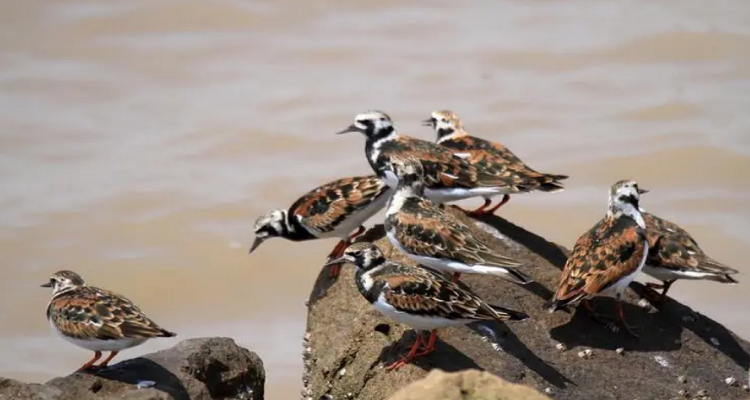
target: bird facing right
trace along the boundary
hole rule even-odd
[[[355,276],[356,284],[362,296],[384,315],[398,322],[409,326],[417,331],[417,339],[406,356],[388,367],[388,371],[399,368],[419,356],[425,355],[435,350],[436,329],[446,327],[464,325],[474,321],[488,321],[523,320],[529,317],[524,313],[488,304],[467,288],[463,288],[457,284],[445,279],[442,275],[419,266],[411,266],[388,260],[374,243],[358,242],[347,248],[341,258],[332,261],[326,265],[352,263],[357,269]],[[430,331],[430,337],[425,342],[421,331]]]
[[[125,297],[103,289],[87,285],[77,273],[70,271],[59,271],[52,276],[49,281],[40,286],[53,289],[53,293],[47,309],[47,318],[54,331],[67,341],[83,348],[94,351],[94,357],[77,370],[82,371],[94,368],[94,363],[102,356],[101,351],[110,351],[110,355],[95,368],[104,368],[122,350],[139,345],[152,338],[177,336],[176,334],[163,329],[145,315],[138,307]]]
[[[649,246],[646,236],[646,226],[639,207],[640,195],[648,191],[640,188],[636,182],[629,180],[616,182],[610,189],[607,214],[596,225],[577,240],[562,272],[561,279],[556,293],[548,306],[550,313],[567,306],[576,305],[580,302],[591,312],[594,318],[599,319],[587,301],[595,296],[602,295],[614,295],[618,305],[618,316],[626,331],[632,335],[637,336],[626,322],[621,305],[623,292],[642,269],[647,258]]]
[[[646,212],[642,212],[647,228],[647,235],[650,247],[648,257],[643,272],[663,281],[662,285],[647,283],[647,297],[652,301],[658,303],[663,302],[670,287],[677,279],[708,280],[730,284],[739,283],[731,276],[740,272],[717,261],[706,255],[689,233],[676,224]],[[654,289],[664,289],[659,295]]]

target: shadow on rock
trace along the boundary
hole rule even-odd
[[[472,216],[471,218],[489,225],[496,229],[502,234],[531,252],[543,258],[550,264],[561,270],[562,270],[567,260],[567,256],[561,247],[554,243],[548,241],[542,237],[524,229],[497,215],[484,215],[482,216]],[[463,211],[460,207],[454,207],[458,210]]]
[[[656,315],[664,319],[666,324],[674,324],[693,333],[707,344],[721,352],[731,359],[739,366],[746,369],[750,368],[750,355],[741,345],[738,337],[722,325],[715,321],[668,297],[657,307],[659,311]],[[639,283],[632,283],[631,288],[641,297],[645,296],[646,287]]]
[[[537,355],[523,343],[523,341],[504,324],[500,322],[478,322],[467,325],[469,328],[478,334],[486,338],[493,346],[497,345],[504,352],[515,358],[546,381],[558,388],[562,389],[573,382],[551,365]]]
[[[475,369],[484,370],[476,362],[450,344],[444,341],[438,336],[434,352],[426,355],[418,357],[410,363],[426,371],[438,368],[445,371],[452,372],[470,369]],[[377,361],[370,366],[372,368],[381,363],[388,366],[401,359],[409,350],[416,340],[416,332],[412,330],[404,332],[399,340],[383,348]],[[426,339],[430,336],[426,332],[423,337]]]

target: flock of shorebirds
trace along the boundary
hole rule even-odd
[[[338,134],[357,132],[366,136],[365,155],[375,175],[343,178],[317,187],[294,202],[288,209],[275,210],[257,219],[254,228],[255,237],[250,254],[269,238],[280,237],[293,241],[340,238],[326,264],[332,277],[337,276],[341,265],[349,262],[356,267],[355,282],[362,295],[382,314],[417,331],[417,340],[404,357],[387,367],[392,371],[435,349],[436,329],[480,320],[525,320],[529,315],[488,303],[458,281],[462,273],[495,275],[520,285],[533,282],[521,263],[496,251],[491,239],[477,237],[469,226],[444,209],[441,203],[482,196],[485,204],[469,213],[473,215],[491,214],[507,202],[511,194],[535,191],[560,192],[567,176],[538,173],[502,145],[469,135],[456,115],[450,111],[434,111],[424,123],[436,131],[436,143],[398,134],[390,117],[382,111],[368,111],[357,115],[353,123]],[[662,285],[648,284],[649,301],[663,301],[671,285],[678,279],[702,279],[734,284],[736,271],[708,257],[688,233],[675,224],[645,212],[639,205],[640,196],[648,191],[631,180],[621,180],[610,187],[606,215],[577,240],[563,270],[556,293],[546,306],[550,312],[581,303],[597,321],[601,319],[587,302],[593,297],[606,294],[616,297],[618,319],[629,334],[636,335],[626,321],[621,306],[621,295],[641,270],[662,281]],[[152,338],[175,336],[148,319],[128,298],[88,285],[73,271],[59,271],[44,286],[54,290],[46,313],[51,325],[64,339],[96,353],[80,370],[105,366],[118,352]],[[384,229],[391,244],[419,265],[415,266],[388,260],[375,244],[354,240],[366,231],[362,224],[386,207]],[[104,350],[112,352],[101,364],[94,366]],[[491,207],[494,196],[503,198]]]

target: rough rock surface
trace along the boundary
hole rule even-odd
[[[172,348],[114,364],[107,368],[91,373],[74,373],[68,376],[54,379],[44,384],[26,383],[0,378],[0,399],[57,400],[121,399],[136,400],[262,400],[264,396],[265,373],[261,359],[255,354],[239,346],[231,338],[201,338],[182,341]],[[148,386],[148,381],[153,381],[153,386],[141,388],[137,386],[139,382]]]
[[[530,386],[557,399],[663,399],[686,398],[739,399],[750,398],[741,385],[747,384],[750,344],[736,336],[718,323],[670,299],[658,308],[638,306],[644,286],[635,282],[627,292],[628,302],[624,308],[631,324],[636,326],[641,337],[637,339],[593,321],[583,309],[549,314],[543,309],[559,279],[568,251],[499,217],[489,216],[476,226],[481,235],[497,235],[497,251],[513,256],[525,263],[524,270],[537,281],[523,288],[493,276],[462,275],[462,281],[490,302],[530,314],[531,319],[523,322],[493,323],[441,330],[436,351],[399,370],[387,373],[383,367],[397,360],[415,340],[414,332],[383,317],[362,298],[353,282],[353,267],[345,266],[337,280],[328,279],[328,271],[321,271],[310,298],[304,357],[305,367],[303,399],[385,399],[401,388],[425,377],[430,370],[438,368],[450,372],[472,369],[484,370],[511,382]],[[380,226],[367,233],[362,240],[376,241],[387,256],[403,261],[404,257],[387,242]],[[614,316],[614,302],[607,298],[598,298],[592,302],[600,312]],[[451,212],[469,222],[474,222],[456,207],[447,207]],[[727,385],[726,378],[736,378],[737,384]]]
[[[387,400],[422,400],[426,399],[437,400],[460,400],[471,399],[494,400],[550,400],[550,398],[526,386],[509,383],[492,374],[485,371],[471,370],[453,373],[448,373],[438,370],[433,370],[423,379],[417,381],[399,390]]]

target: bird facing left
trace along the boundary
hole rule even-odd
[[[40,286],[53,289],[52,297],[47,308],[47,318],[53,330],[67,341],[85,349],[93,351],[95,355],[76,371],[80,372],[96,368],[104,368],[120,351],[139,345],[152,338],[177,336],[176,334],[162,328],[144,314],[138,307],[125,297],[107,290],[87,285],[77,273],[70,271],[60,271],[51,276],[50,281]],[[98,365],[94,365],[102,356],[102,351],[110,351],[109,356]]]

